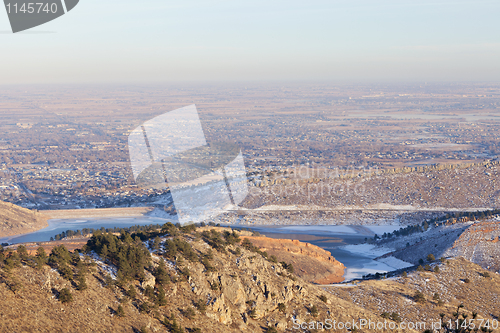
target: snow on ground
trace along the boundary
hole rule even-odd
[[[177,215],[172,215],[164,211],[163,209],[156,208],[150,212],[146,213],[146,216],[152,217],[161,218],[166,220],[165,223],[168,222],[177,223],[178,221]]]
[[[379,273],[383,273],[411,266],[413,265],[391,256],[375,260],[369,260],[361,264],[362,267],[354,267],[346,268],[344,275],[345,280],[347,281],[360,278],[364,275]],[[353,245],[347,245],[340,248],[343,250],[367,258],[374,259],[390,252],[394,251],[394,249],[386,247],[381,247],[371,244],[357,244]]]
[[[151,239],[147,241],[143,241],[143,243],[151,254],[157,253],[161,251],[159,250],[162,249],[166,246],[165,245],[167,239],[171,239],[174,237],[159,237],[160,242],[158,248],[159,249],[153,249],[152,246],[154,242],[154,239]]]
[[[379,209],[388,210],[412,210],[416,210],[421,208],[410,205],[394,205],[386,203],[380,203],[375,205],[370,205],[367,207],[365,208],[372,209],[376,209],[381,210]]]
[[[176,265],[171,261],[166,260],[165,262],[166,266],[167,267],[174,271],[177,274],[175,270],[176,269]]]
[[[334,234],[357,234],[358,232],[348,226],[342,225],[334,225],[330,226],[326,225],[314,226],[309,225],[305,226],[288,226],[278,228],[281,230],[308,232],[326,232]]]
[[[339,287],[357,287],[357,284],[349,283],[338,283],[334,284],[330,284],[326,286]]]
[[[290,211],[300,210],[300,207],[296,205],[263,205],[263,206],[256,208],[255,211],[279,210]]]
[[[394,225],[364,225],[362,226],[368,229],[374,233],[378,235],[381,235],[385,233],[391,233],[396,230],[399,230],[402,226],[398,224]]]
[[[400,269],[412,266],[414,265],[412,264],[399,259],[392,256],[387,256],[389,257],[377,259],[376,261],[383,263],[395,269]]]
[[[377,246],[372,244],[357,244],[353,245],[347,245],[340,248],[341,249],[352,253],[355,254],[364,256],[368,258],[376,258],[381,256],[387,253],[394,251],[394,249],[390,248]]]
[[[117,269],[114,265],[110,265],[103,262],[99,255],[93,251],[89,254],[85,254],[87,255],[80,254],[80,258],[84,259],[87,258],[91,260],[97,264],[99,268],[106,272],[110,275],[112,279],[116,279]]]
[[[344,277],[346,281],[360,278],[364,275],[379,273],[383,273],[395,270],[394,268],[384,263],[375,260],[371,260],[371,261],[365,264],[360,268],[348,268],[345,270]]]

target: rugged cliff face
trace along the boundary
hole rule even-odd
[[[344,280],[343,276],[344,272],[345,266],[334,258],[331,253],[317,246],[308,243],[304,243],[297,240],[281,239],[275,239],[266,237],[246,236],[241,236],[248,239],[262,251],[267,252],[269,256],[274,255],[280,262],[283,261],[292,264],[296,275],[310,282],[321,284],[327,284],[340,282]]]
[[[48,226],[46,217],[40,213],[5,202],[0,201],[0,238],[19,234],[32,232]]]

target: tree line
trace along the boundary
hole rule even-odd
[[[373,239],[375,241],[381,239],[391,239],[392,237],[405,236],[416,233],[421,233],[427,231],[431,225],[437,226],[468,222],[471,221],[482,221],[500,215],[500,209],[495,209],[493,210],[488,210],[472,212],[449,212],[442,216],[423,221],[421,224],[417,224],[404,227],[389,233],[386,232],[380,236],[376,234]]]

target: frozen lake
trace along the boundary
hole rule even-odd
[[[10,237],[0,238],[0,242],[18,243],[27,242],[34,242],[49,241],[51,236],[52,237],[65,231],[70,230],[76,231],[85,228],[89,228],[100,229],[101,227],[108,228],[115,228],[113,227],[124,228],[136,225],[148,225],[153,224],[162,225],[168,222],[177,223],[177,220],[172,220],[155,217],[144,217],[102,218],[89,218],[67,219],[52,219],[48,221],[49,226],[36,232]]]
[[[367,244],[359,244],[364,242],[366,237],[372,237],[375,233],[380,235],[386,232],[391,232],[401,227],[396,225],[372,226],[333,226],[325,225],[323,226],[299,226],[255,227],[249,228],[269,237],[276,238],[296,239],[316,245],[332,253],[335,258],[346,266],[344,277],[347,281],[360,278],[364,275],[378,273],[383,273],[412,265],[392,257],[381,260],[373,260],[378,257],[392,251],[392,249],[375,249],[373,245]]]

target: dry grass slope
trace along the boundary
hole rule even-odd
[[[451,259],[444,263],[435,264],[431,266],[439,265],[440,269],[439,273],[429,272],[415,272],[409,273],[407,278],[400,277],[382,280],[374,280],[361,282],[355,287],[340,288],[336,287],[326,288],[331,294],[353,304],[375,313],[381,314],[385,312],[390,313],[394,312],[398,313],[402,321],[412,322],[423,321],[429,323],[440,319],[439,313],[444,313],[446,321],[451,318],[459,305],[463,303],[464,307],[460,312],[465,312],[470,320],[476,312],[478,319],[500,320],[500,275],[490,272],[485,274],[485,270],[479,266],[470,262],[463,258]],[[417,290],[424,294],[425,302],[419,304],[414,300]],[[434,299],[437,292],[439,299]],[[441,306],[439,300],[443,301]]]
[[[0,238],[19,234],[32,232],[48,226],[46,217],[40,213],[5,202],[0,201]]]

